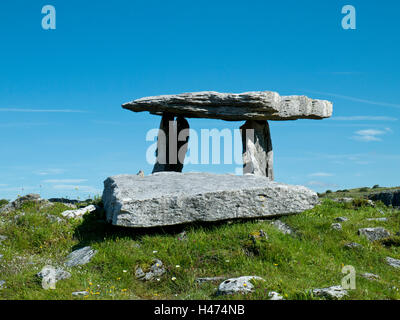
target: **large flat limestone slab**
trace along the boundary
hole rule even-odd
[[[240,176],[225,174],[162,172],[143,177],[135,175],[120,175],[111,177],[105,180],[104,184],[103,201],[108,221],[115,225],[129,227],[150,227],[174,225],[199,221],[216,221],[229,219],[244,218],[269,217],[294,214],[313,208],[318,202],[317,194],[303,186],[296,186],[283,184],[270,181],[267,177],[248,175]]]
[[[160,115],[164,112],[180,115],[189,118],[208,118],[237,121],[244,120],[284,120],[307,119],[321,119],[330,117],[332,114],[332,103],[328,101],[312,99],[305,96],[280,96],[278,93],[270,91],[247,92],[238,94],[232,93],[222,93],[211,91],[206,91],[202,92],[185,93],[173,95],[162,95],[142,98],[123,104],[122,107],[135,112],[148,111],[152,114]]]

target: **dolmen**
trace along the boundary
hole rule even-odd
[[[104,181],[103,203],[108,221],[117,226],[134,227],[153,227],[173,225],[199,221],[204,222],[234,219],[272,217],[299,213],[312,208],[318,203],[318,194],[305,187],[274,182],[272,140],[268,120],[278,121],[302,119],[320,119],[329,118],[332,114],[332,103],[325,100],[317,100],[302,96],[281,96],[277,93],[269,91],[249,92],[237,94],[207,91],[172,95],[165,95],[141,98],[122,105],[123,108],[135,112],[145,111],[161,116],[160,127],[157,144],[156,161],[151,175],[121,175],[110,177]],[[185,154],[189,138],[189,118],[204,118],[246,122],[240,127],[243,147],[243,175],[200,173],[182,173]]]

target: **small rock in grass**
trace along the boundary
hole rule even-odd
[[[331,226],[332,229],[340,231],[341,229],[342,231],[342,225],[339,223],[333,223]]]
[[[179,241],[183,241],[187,240],[187,235],[186,231],[184,231],[179,234],[178,235],[178,239]]]
[[[312,290],[313,294],[314,294],[319,297],[323,297],[329,299],[339,299],[349,294],[348,293],[348,292],[340,286],[331,286],[331,287],[319,289],[320,288],[314,289]]]
[[[3,256],[4,255],[0,254],[0,262],[2,260]]]
[[[370,273],[362,273],[364,274],[360,274],[360,276],[369,280],[377,280],[381,278],[377,275]]]
[[[83,265],[89,263],[92,258],[97,252],[98,251],[94,250],[89,246],[82,248],[74,251],[67,256],[67,260],[64,264],[68,267],[71,267],[79,265]]]
[[[345,243],[345,247],[352,249],[359,248],[363,248],[363,246],[361,244],[353,242],[351,242],[346,244]]]
[[[6,236],[0,235],[0,245],[3,241],[7,240],[8,237]]]
[[[295,231],[289,226],[280,220],[276,220],[272,222],[272,225],[284,234],[293,235],[295,234]]]
[[[145,171],[141,170],[137,173],[138,176],[143,177],[145,176],[144,172]]]
[[[336,221],[341,222],[345,222],[349,220],[348,218],[344,217],[339,217],[335,218]]]
[[[380,218],[368,218],[365,220],[370,221],[379,221],[386,222],[388,219],[384,217]]]
[[[76,292],[72,292],[72,295],[75,296],[85,296],[89,294],[87,291],[78,291]]]
[[[150,268],[150,271],[146,273],[144,272],[143,272],[142,268],[138,267],[135,272],[135,275],[137,279],[145,281],[150,281],[156,279],[164,274],[166,271],[161,260],[157,259],[155,259],[153,264]]]
[[[220,281],[225,279],[226,278],[221,276],[219,277],[210,277],[198,278],[197,277],[196,282],[200,284],[207,282]]]
[[[48,266],[43,267],[41,271],[37,274],[38,277],[42,279],[42,285],[43,289],[55,289],[55,285],[57,281],[67,279],[71,277],[70,273],[62,269],[58,268],[57,269],[52,266],[46,265]]]
[[[268,297],[270,297],[269,301],[270,300],[285,300],[280,294],[274,291],[272,291],[268,293]]]
[[[228,279],[224,281],[220,284],[218,288],[217,295],[227,295],[241,293],[245,294],[248,293],[252,292],[254,290],[254,286],[251,282],[251,280],[255,280],[266,281],[262,278],[257,276],[243,276],[241,277]]]
[[[6,288],[5,283],[6,285],[6,281],[2,280],[0,280],[0,290]]]
[[[395,268],[400,268],[400,260],[389,257],[386,257],[386,262],[391,266]]]
[[[390,236],[390,234],[386,229],[379,227],[377,228],[362,228],[358,230],[358,234],[361,235],[365,236],[369,241],[373,241],[380,240],[386,238]]]
[[[83,216],[84,214],[93,212],[94,211],[98,208],[95,207],[97,206],[91,205],[88,206],[80,209],[74,210],[69,210],[62,212],[62,216],[66,217],[67,218],[78,218]]]

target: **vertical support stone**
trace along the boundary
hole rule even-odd
[[[156,155],[157,159],[152,173],[167,171],[183,172],[182,171],[186,152],[188,148],[189,130],[189,125],[186,119],[182,116],[178,116],[176,120],[174,120],[175,116],[169,113],[163,113],[160,125],[160,130],[158,136]]]
[[[269,125],[267,121],[247,120],[240,128],[242,136],[243,154],[243,174],[249,173],[261,176],[267,176],[270,180],[274,180],[273,165],[273,152],[272,143]]]

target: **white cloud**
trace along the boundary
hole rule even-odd
[[[334,175],[334,174],[323,172],[315,172],[317,173],[313,173],[308,176],[315,177],[329,177]]]
[[[80,183],[85,182],[88,180],[86,179],[50,179],[46,180],[43,180],[44,183],[57,183],[61,184],[66,183],[64,184],[75,183]]]
[[[328,183],[320,181],[311,181],[307,182],[308,187],[309,186],[320,187],[326,187],[324,188],[330,187],[335,188],[339,187],[338,185],[330,183]]]
[[[52,175],[61,174],[65,172],[65,170],[64,169],[50,168],[52,169],[47,169],[35,171],[34,174],[39,175]]]
[[[352,137],[355,140],[367,142],[376,141],[382,141],[382,140],[379,136],[385,135],[387,133],[393,131],[389,128],[385,128],[385,130],[369,129],[356,131],[355,133],[356,135]]]
[[[78,192],[82,192],[96,194],[101,194],[102,192],[102,190],[100,190],[91,186],[83,185],[77,185],[65,184],[61,184],[59,185],[54,185],[53,188],[59,190],[69,191],[74,190]]]

